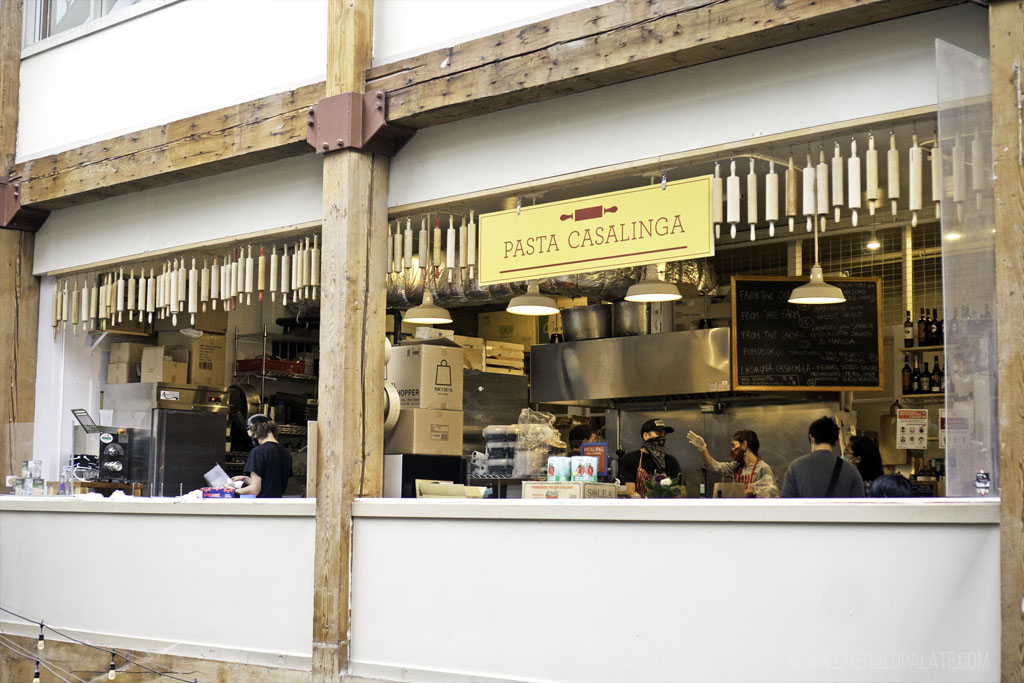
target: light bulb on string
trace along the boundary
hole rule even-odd
[[[114,680],[116,677],[115,662],[115,656],[113,652],[111,654],[111,661],[109,665],[107,678],[110,680]]]
[[[45,639],[43,631],[43,622],[40,622],[40,632],[38,638],[37,645],[37,649],[43,650],[45,646]]]
[[[39,660],[35,660],[35,668],[33,676],[32,683],[40,683],[40,674],[39,667],[40,663]]]

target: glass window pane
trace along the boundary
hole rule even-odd
[[[55,35],[61,32],[83,25],[90,20],[90,10],[91,0],[51,0],[48,4],[49,15],[48,20],[48,35]]]

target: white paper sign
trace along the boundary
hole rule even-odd
[[[908,449],[923,450],[927,448],[927,433],[928,409],[897,409],[896,439],[897,449]]]

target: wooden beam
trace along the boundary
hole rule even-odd
[[[23,0],[0,0],[0,175],[9,175],[12,169],[16,151],[21,43],[21,32],[23,8]]]
[[[703,63],[959,3],[964,0],[818,0],[698,2],[691,0],[616,0],[368,70],[365,87],[387,90],[389,119],[397,124],[425,127]],[[23,203],[53,209],[247,166],[311,151],[304,144],[306,110],[327,92],[324,83],[320,83],[108,140],[17,165],[15,173],[23,182]]]
[[[1020,108],[1024,63],[1024,0],[994,0],[990,6],[989,22],[993,121],[992,137],[996,244],[996,310],[999,323],[997,331],[1000,482],[1001,626],[1001,680],[1006,681],[1024,680],[1024,504],[1024,344],[1019,333],[1024,315],[1024,147],[1021,137],[1022,113]]]
[[[697,2],[690,0],[649,0],[643,3],[618,0],[408,59],[372,69],[367,78],[368,87],[387,90],[389,119],[408,126],[425,127],[690,66],[904,16],[961,2],[957,0],[820,0]]]
[[[319,379],[317,515],[315,559],[312,681],[316,682],[339,681],[347,669],[349,653],[352,502],[360,493],[365,464],[382,458],[383,389],[384,275],[388,165],[386,159],[351,148],[324,155],[323,188],[321,338],[328,341],[321,359]],[[328,0],[327,96],[362,90],[372,51],[373,0]]]

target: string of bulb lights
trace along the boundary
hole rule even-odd
[[[188,679],[182,678],[169,672],[162,672],[141,663],[124,653],[114,649],[98,646],[76,638],[45,624],[44,620],[37,621],[1,606],[0,611],[32,624],[37,625],[40,629],[37,641],[37,653],[32,653],[0,635],[0,644],[4,645],[7,649],[24,658],[35,661],[35,669],[33,683],[40,683],[40,666],[48,670],[61,680],[71,682],[55,672],[54,668],[78,681],[85,681],[70,672],[55,666],[40,657],[39,652],[45,649],[45,631],[49,631],[62,638],[95,650],[109,653],[111,658],[108,668],[107,676],[108,680],[115,680],[117,672],[116,663],[116,658],[121,658],[126,663],[140,668],[154,675],[183,683],[198,683],[198,678]]]

